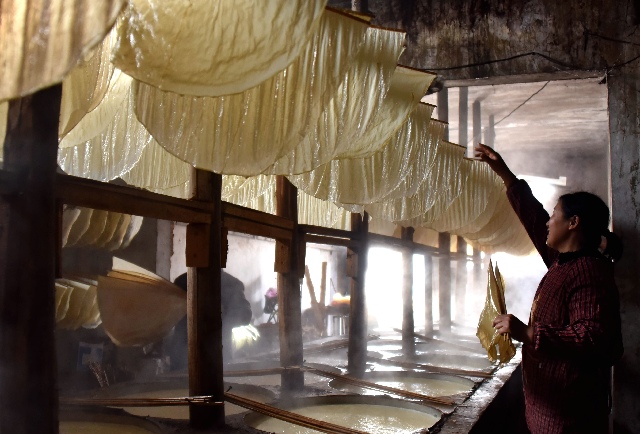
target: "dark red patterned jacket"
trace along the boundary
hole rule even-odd
[[[519,180],[506,191],[511,204],[549,270],[539,284],[533,303],[529,322],[534,328],[534,344],[524,346],[522,360],[527,425],[533,434],[574,433],[608,433],[610,367],[621,357],[623,351],[618,293],[613,274],[613,264],[595,250],[565,253],[560,254],[546,245],[548,214],[532,194],[527,182]]]

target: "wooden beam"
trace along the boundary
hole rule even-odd
[[[223,218],[223,226],[229,231],[236,232],[280,240],[288,242],[294,237],[291,229],[285,229],[278,227],[267,225],[260,222],[247,220],[234,216],[226,215]]]
[[[56,210],[54,189],[57,153],[59,108],[61,99],[61,85],[57,85],[9,102],[6,137],[4,147],[4,166],[9,172],[21,173],[21,194],[8,197],[0,195],[0,409],[0,432],[16,434],[58,434],[58,406],[57,369],[54,334],[55,320],[55,304]]]
[[[358,244],[358,241],[348,239],[325,236],[314,235],[310,234],[306,234],[304,237],[304,241],[308,243],[313,243],[318,244],[340,246],[344,246],[349,248],[356,249]]]
[[[413,314],[413,249],[405,248],[402,252],[402,299],[403,303],[402,338],[403,355],[410,357],[415,355],[415,341],[414,336],[415,330]],[[410,227],[401,227],[401,236],[403,240],[412,242],[414,232],[414,228]]]
[[[221,190],[222,182],[221,175],[201,170],[196,170],[196,199],[209,203],[208,208],[212,210],[208,230],[201,228],[201,235],[206,236],[208,264],[206,266],[188,269],[188,311],[189,391],[192,396],[212,396],[214,401],[224,401],[222,338],[221,291]],[[224,407],[190,404],[190,425],[198,430],[224,426]]]
[[[305,235],[309,234],[326,236],[338,238],[354,239],[355,234],[351,231],[332,228],[328,228],[319,226],[307,225],[299,225],[299,231]]]
[[[229,202],[222,202],[222,208],[223,218],[228,219],[235,218],[249,221],[290,231],[294,230],[294,222],[280,216],[267,213],[240,206]]]
[[[303,365],[302,325],[301,320],[301,290],[300,286],[303,270],[299,269],[301,260],[300,255],[300,240],[297,231],[297,189],[283,176],[278,176],[276,182],[277,215],[291,221],[294,227],[292,239],[288,241],[276,240],[276,264],[281,264],[277,270],[278,299],[279,309],[278,313],[280,346],[280,362],[283,367]],[[281,388],[285,391],[301,391],[304,386],[304,373],[297,370],[285,370],[281,375]],[[286,269],[281,265],[289,265]]]
[[[368,244],[368,223],[369,217],[367,213],[362,216],[356,213],[351,213],[351,226],[354,238],[360,240],[356,250],[348,249],[347,257],[350,280],[350,304],[349,327],[348,368],[349,375],[359,376],[363,374],[366,367],[368,325],[367,327],[365,278],[367,266]]]
[[[438,249],[433,247],[407,240],[390,236],[371,233],[367,235],[370,245],[376,245],[401,250],[407,248],[413,249],[415,253],[420,253],[438,255],[439,253]]]
[[[198,200],[186,200],[167,196],[132,187],[113,184],[61,174],[57,174],[55,180],[57,198],[67,204],[160,219],[189,223],[210,223],[214,205],[210,202],[205,202]]]
[[[598,78],[602,78],[607,74],[602,70],[564,70],[555,72],[543,73],[529,74],[507,75],[473,79],[457,79],[441,80],[441,86],[447,88],[452,88],[478,86],[487,86],[509,84],[531,83],[535,82],[554,81],[583,79]]]

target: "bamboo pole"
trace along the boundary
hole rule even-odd
[[[183,406],[195,403],[200,405],[215,406],[223,406],[224,402],[215,400],[212,395],[206,396],[174,397],[170,398],[119,398],[105,399],[91,398],[87,399],[83,398],[60,398],[60,404],[65,405],[89,406],[130,407],[148,407],[171,406]]]

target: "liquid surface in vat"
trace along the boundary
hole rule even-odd
[[[389,360],[396,361],[432,365],[448,368],[468,370],[480,370],[485,371],[494,367],[494,364],[488,360],[487,356],[457,356],[438,354],[430,354],[422,353],[410,358],[402,356],[391,357]]]
[[[85,434],[89,433],[94,434],[150,434],[152,432],[143,428],[130,425],[115,423],[94,422],[86,421],[61,421],[59,424],[59,430],[60,434]]]
[[[147,416],[163,418],[189,420],[189,405],[183,405],[182,406],[146,407],[128,407],[124,408],[128,413],[139,416]],[[174,389],[168,390],[153,391],[131,394],[120,396],[120,398],[156,398],[179,397],[189,396],[189,389]],[[248,410],[244,408],[225,402],[225,415],[237,414]],[[232,389],[234,393],[240,396],[262,402],[266,401],[266,396],[262,396]]]
[[[360,404],[334,404],[330,405],[317,405],[289,410],[298,414],[331,423],[360,430],[368,433],[383,434],[393,434],[412,433],[419,430],[430,427],[436,423],[438,418],[430,414],[414,410],[391,406]],[[296,425],[273,418],[269,418],[255,425],[254,428],[275,433],[300,434],[319,433],[319,431]]]
[[[267,375],[250,376],[238,377],[230,375],[225,376],[225,381],[229,381],[240,384],[248,384],[260,386],[281,386],[281,374],[269,374]],[[305,384],[313,383],[322,381],[327,379],[321,376],[310,374],[305,372],[304,377]]]
[[[445,396],[450,396],[468,392],[472,389],[467,385],[456,382],[438,379],[409,377],[411,378],[383,381],[385,380],[368,380],[380,385],[417,393],[428,396],[438,397]],[[341,385],[339,389],[357,393],[380,393],[373,390],[345,384],[344,386]]]

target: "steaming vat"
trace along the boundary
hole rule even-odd
[[[475,342],[461,341],[457,340],[453,342],[434,339],[428,342],[415,342],[415,350],[419,352],[450,353],[456,353],[470,355],[486,355],[486,351],[482,347],[479,342]],[[368,343],[368,349],[374,351],[385,353],[386,352],[400,352],[402,349],[402,341],[399,339],[385,339],[372,341]]]
[[[322,421],[356,429],[373,434],[406,434],[424,430],[434,425],[441,418],[442,413],[434,408],[411,402],[384,396],[370,397],[372,396],[335,395],[327,396],[297,399],[295,404],[285,405],[276,405],[280,408]],[[256,413],[250,413],[243,418],[249,426],[266,432],[302,434],[321,432]]]
[[[89,410],[61,410],[59,417],[59,430],[60,434],[84,434],[88,433],[97,434],[158,434],[162,432],[159,426],[151,421],[130,415],[120,410],[105,408],[97,408]]]
[[[279,369],[281,366],[279,361],[271,360],[263,362],[248,362],[236,363],[226,366],[223,373],[225,380],[240,384],[247,384],[263,386],[280,386],[281,380],[281,373],[266,374],[262,371],[272,369]],[[342,374],[341,370],[333,366],[314,363],[305,363],[305,366],[313,367],[336,374]],[[305,384],[309,384],[326,381],[325,377],[319,376],[305,371],[304,379]],[[255,371],[255,373],[247,372],[248,371]]]
[[[477,371],[489,372],[496,366],[488,360],[487,356],[482,356],[454,354],[444,354],[422,353],[417,353],[412,356],[406,356],[402,355],[390,357],[389,360],[396,361],[430,365],[446,368]]]
[[[134,383],[120,384],[101,391],[99,398],[165,398],[189,396],[188,386],[185,379],[169,381],[160,381],[148,383]],[[189,420],[189,405],[182,406],[171,406],[129,407],[123,408],[128,414],[139,416],[185,420]],[[225,390],[230,389],[236,395],[264,403],[272,402],[276,398],[276,394],[262,387],[246,384],[224,383]],[[246,411],[246,409],[229,403],[225,403],[225,415],[232,415]]]
[[[495,364],[488,360],[486,353],[481,349],[477,351],[472,347],[467,349],[462,346],[457,346],[449,345],[445,342],[437,342],[415,343],[415,355],[408,356],[403,354],[401,341],[393,340],[388,340],[382,342],[378,341],[369,344],[368,349],[372,351],[370,355],[393,361],[432,365],[440,367],[465,370],[491,372],[495,368]]]
[[[360,379],[383,386],[391,387],[432,397],[451,397],[456,401],[461,401],[465,399],[472,390],[475,384],[473,381],[466,378],[450,375],[408,371],[377,371],[365,373]],[[344,391],[361,394],[370,395],[388,394],[385,392],[361,387],[341,381],[340,379],[335,379],[328,384],[332,387]]]

